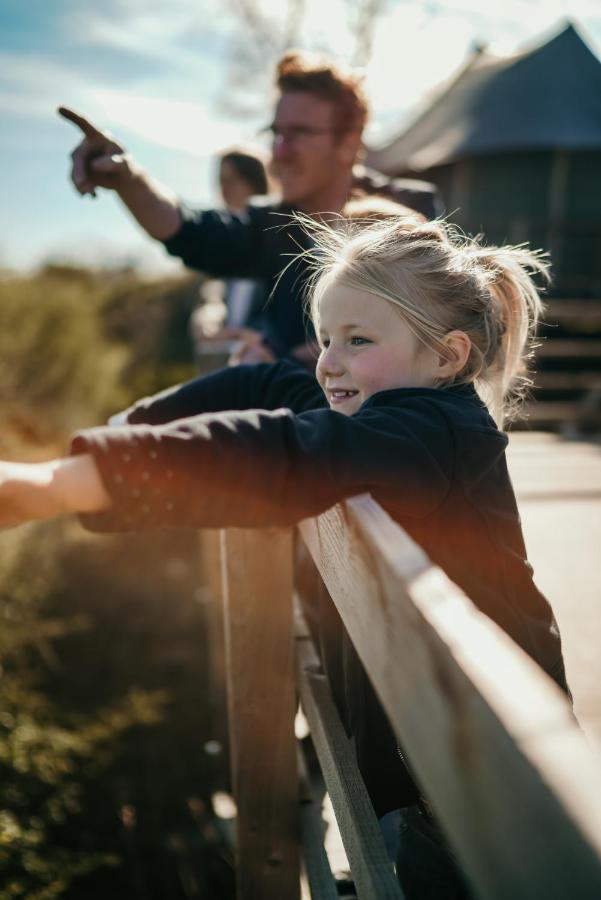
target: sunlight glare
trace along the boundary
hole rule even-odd
[[[116,125],[124,127],[161,146],[191,153],[197,156],[209,156],[226,146],[237,142],[240,137],[240,127],[236,121],[217,119],[205,103],[145,96],[116,90],[96,89],[93,93],[95,102],[108,119]]]

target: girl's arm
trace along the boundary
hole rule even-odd
[[[70,512],[100,512],[109,508],[112,502],[104,487],[92,455],[86,454],[68,458],[33,464],[9,462],[0,462],[0,528],[13,527],[32,520],[48,519],[60,514]]]
[[[275,365],[243,366],[223,370],[169,390],[141,401],[123,414],[123,423],[161,425],[174,420],[225,409],[246,409],[254,407],[310,409],[325,402],[322,393],[313,377],[292,363],[284,361]],[[106,490],[93,457],[84,450],[74,457],[35,464],[0,462],[0,528],[12,527],[34,519],[47,519],[66,512],[92,513],[106,511],[111,505],[111,498]],[[122,476],[124,485],[129,466],[125,466],[123,474],[117,473],[109,478],[109,485],[118,486]],[[141,490],[130,498],[134,507],[145,508]],[[153,485],[161,482],[161,474],[153,473]],[[129,449],[125,447],[119,457],[120,462]],[[164,490],[165,498],[170,484]]]
[[[391,503],[400,515],[423,517],[437,507],[447,494],[453,459],[453,442],[444,418],[432,405],[417,398],[398,409],[370,405],[352,418],[324,408],[295,415],[290,409],[234,411],[182,419],[160,426],[139,425],[90,429],[76,435],[71,448],[75,459],[30,466],[6,463],[0,473],[0,524],[7,526],[72,511],[84,513],[84,525],[96,531],[138,531],[166,527],[256,527],[291,524],[325,510],[344,497],[368,491],[387,507]]]
[[[258,408],[270,410],[285,407],[297,413],[325,405],[325,398],[313,375],[294,363],[284,360],[275,364],[243,365],[226,368],[140,400],[119,416],[119,424],[143,424],[160,425],[178,419],[190,417],[205,413]]]
[[[92,454],[112,503],[106,513],[84,517],[85,526],[97,531],[135,531],[166,527],[256,527],[291,524],[325,510],[344,497],[368,491],[386,505],[392,502],[399,513],[419,517],[429,514],[446,496],[453,457],[452,439],[443,416],[420,400],[404,404],[404,409],[368,408],[351,418],[325,408],[295,415],[289,409],[234,411],[182,419],[160,426],[136,425],[120,428],[96,428],[76,434],[72,447],[74,454]]]

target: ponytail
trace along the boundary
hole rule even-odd
[[[537,325],[544,308],[533,277],[539,275],[546,283],[549,279],[548,264],[543,253],[530,251],[524,246],[486,247],[471,241],[463,250],[488,277],[489,300],[484,309],[484,322],[488,339],[481,351],[482,355],[481,365],[472,371],[477,388],[499,425],[516,414],[525,392],[531,384],[528,374],[528,361],[532,358]]]

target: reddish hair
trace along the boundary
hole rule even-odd
[[[276,72],[276,86],[282,94],[289,92],[305,92],[332,103],[335,111],[336,130],[341,134],[355,131],[362,132],[368,116],[368,105],[360,79],[355,75],[346,73],[330,62],[292,49],[282,57],[278,64]]]

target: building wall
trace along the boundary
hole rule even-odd
[[[560,296],[601,297],[601,151],[534,151],[491,155],[456,162],[419,173],[419,177],[433,181],[440,189],[449,218],[469,233],[482,233],[490,243],[519,243],[524,241],[550,252],[554,274],[553,293]]]

